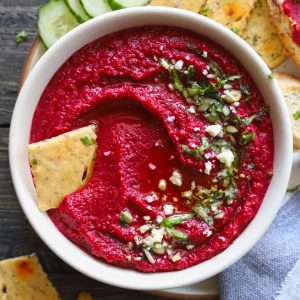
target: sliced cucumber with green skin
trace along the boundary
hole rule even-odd
[[[79,0],[65,0],[66,3],[72,14],[74,15],[78,22],[82,23],[90,19],[88,15],[85,12]]]
[[[50,48],[56,41],[66,33],[72,29],[79,25],[79,24],[75,17],[71,13],[63,0],[51,0],[51,1],[41,6],[38,11],[38,28],[40,37],[46,48]]]
[[[112,9],[115,10],[127,8],[131,7],[146,6],[149,2],[149,0],[109,0],[109,3]]]
[[[111,11],[112,10],[107,1],[108,0],[80,0],[80,4],[81,3],[84,10],[88,16],[92,18],[103,14]]]

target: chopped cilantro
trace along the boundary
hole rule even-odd
[[[38,164],[38,160],[36,159],[32,159],[32,163],[33,165],[37,165]]]
[[[293,193],[297,192],[300,188],[300,184],[292,188],[287,189],[287,193]]]
[[[300,118],[300,111],[296,111],[293,115],[294,120],[299,120]]]
[[[171,233],[173,237],[177,239],[184,240],[188,239],[188,235],[187,235],[180,231],[173,229]]]
[[[29,33],[25,30],[23,30],[16,35],[16,39],[15,39],[17,44],[21,43],[27,40],[29,35]]]
[[[226,84],[226,83],[236,80],[236,79],[240,79],[242,77],[239,75],[232,75],[234,76],[225,77],[224,79],[218,78],[218,86],[219,88]]]
[[[198,13],[204,16],[207,16],[211,14],[212,12],[213,14],[213,10],[207,7],[204,8]]]
[[[274,77],[274,73],[272,71],[271,73],[267,75],[270,80],[272,80],[276,77]]]
[[[191,214],[183,214],[173,215],[167,218],[165,218],[161,224],[166,227],[169,228],[173,228],[174,226],[179,224],[185,221],[194,217],[196,215],[193,213],[189,213]]]
[[[88,146],[96,144],[96,140],[94,138],[90,138],[87,136],[85,136],[81,138],[80,137],[80,141],[86,146]]]
[[[182,147],[184,152],[190,155],[194,156],[198,159],[200,159],[206,149],[208,149],[210,145],[207,138],[206,137],[202,137],[202,145],[199,147],[194,149],[190,149],[188,146],[184,145]]]
[[[174,68],[172,71],[172,75],[174,83],[174,86],[177,91],[182,92],[183,92],[184,88],[184,87],[181,81],[180,80],[178,73]]]
[[[245,97],[245,100],[243,101],[247,102],[250,98],[250,93],[248,87],[242,84],[240,84],[240,89],[242,93]]]
[[[237,192],[237,189],[231,188],[228,189],[224,192],[226,193],[224,193],[227,198],[227,204],[230,205],[233,203],[233,199]]]
[[[241,135],[242,140],[245,145],[247,143],[254,140],[256,136],[256,134],[254,132],[250,133],[246,130],[247,131],[244,131]]]

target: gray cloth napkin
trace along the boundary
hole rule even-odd
[[[231,267],[221,273],[220,279],[221,287],[221,299],[226,300],[289,300],[300,300],[300,202],[300,193],[297,193],[283,206],[268,231],[251,251]]]

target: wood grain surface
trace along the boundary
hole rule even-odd
[[[10,122],[14,106],[18,92],[18,83],[21,70],[27,54],[37,33],[37,8],[45,1],[39,0],[0,0],[0,259],[3,259],[28,254],[34,252],[38,255],[44,268],[52,281],[57,288],[63,300],[74,300],[79,292],[86,291],[92,293],[95,299],[163,299],[151,295],[135,291],[120,289],[97,282],[82,275],[64,263],[47,248],[33,230],[26,219],[21,209],[15,194],[9,170],[8,155],[8,139]],[[15,39],[16,34],[25,29],[29,31],[29,37],[27,41],[18,45],[16,44]]]

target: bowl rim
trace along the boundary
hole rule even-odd
[[[9,138],[9,159],[12,178],[16,193],[21,206],[31,225],[39,236],[52,251],[65,262],[80,272],[96,280],[119,287],[141,290],[152,290],[172,288],[191,284],[204,280],[217,274],[238,260],[251,249],[268,228],[280,207],[287,186],[292,164],[292,139],[290,121],[287,109],[276,81],[267,79],[270,70],[255,51],[244,41],[228,29],[216,22],[198,14],[179,9],[163,7],[138,7],[111,12],[87,21],[69,32],[47,51],[37,63],[26,80],[19,94],[13,113]],[[92,41],[96,38],[88,38],[100,28],[107,32],[97,37],[128,28],[142,26],[144,22],[149,25],[161,25],[170,26],[171,21],[179,27],[187,29],[203,35],[214,41],[213,35],[220,35],[227,44],[215,41],[226,49],[231,49],[235,56],[240,55],[247,59],[241,63],[251,73],[245,65],[255,65],[256,84],[264,87],[269,93],[267,99],[274,107],[274,114],[271,110],[272,121],[276,120],[279,124],[274,131],[282,140],[275,142],[275,151],[278,147],[280,159],[273,158],[276,170],[261,207],[252,221],[237,239],[226,249],[219,254],[206,261],[184,270],[179,271],[156,273],[142,273],[132,270],[125,270],[102,262],[89,255],[71,242],[59,232],[45,213],[41,213],[37,208],[35,194],[28,161],[27,148],[33,113],[38,101],[45,86],[58,68],[70,55],[87,43],[86,40]],[[33,86],[36,95],[32,96]],[[133,26],[128,24],[138,24]]]

